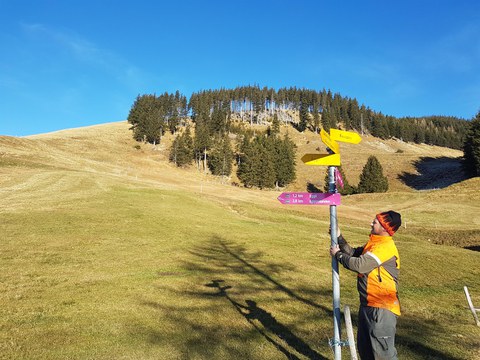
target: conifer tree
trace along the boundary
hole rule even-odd
[[[153,109],[144,116],[142,130],[145,140],[150,143],[156,144],[160,143],[163,132],[164,124],[163,122],[161,109]]]
[[[169,156],[169,160],[179,167],[182,167],[190,164],[193,158],[193,140],[191,136],[190,127],[188,127],[183,134],[177,136],[173,142],[171,147]]]
[[[280,133],[280,124],[277,113],[275,113],[273,117],[271,131],[271,135],[275,136],[276,135]]]
[[[266,188],[270,188],[274,187],[275,182],[276,178],[276,173],[274,165],[273,157],[274,157],[273,149],[269,147],[265,137],[259,136],[254,139],[254,147],[256,155],[255,157],[254,168],[255,180],[253,185],[258,187],[261,189]]]
[[[251,142],[247,139],[244,140],[241,147],[240,163],[238,168],[237,175],[240,180],[247,187],[255,186],[261,188],[271,188],[275,185],[276,176],[273,159],[274,155],[273,151],[271,151],[271,143],[268,143],[264,135],[256,136]]]
[[[373,122],[372,127],[372,135],[379,138],[384,139],[390,138],[389,137],[389,131],[388,127],[387,122],[384,116],[372,120],[374,121]]]
[[[171,116],[168,119],[168,126],[171,133],[171,134],[175,134],[175,132],[176,132],[180,122],[179,114],[177,109],[173,109],[172,112]]]
[[[208,160],[208,165],[212,174],[226,177],[230,176],[232,169],[233,153],[228,135],[225,135],[215,141],[213,146],[210,152]]]
[[[186,147],[191,153],[191,156],[193,160],[194,142],[192,135],[190,125],[188,125],[183,135],[185,135],[184,136]]]
[[[143,95],[137,97],[128,115],[128,122],[132,125],[131,130],[133,130],[133,136],[137,141],[141,141],[145,140],[151,143],[159,143],[162,135],[163,135],[164,119],[164,111],[158,98],[154,95]]]
[[[305,100],[302,100],[300,106],[300,121],[298,126],[298,130],[301,132],[305,131],[307,128],[309,121],[309,117],[308,106]]]
[[[247,187],[252,186],[254,177],[253,169],[254,161],[254,154],[253,145],[251,141],[249,136],[243,135],[242,141],[239,145],[238,165],[237,174],[240,181]]]
[[[213,134],[217,134],[222,135],[228,130],[227,127],[227,115],[226,111],[219,106],[218,105],[214,107],[211,117],[210,126],[210,133]]]
[[[274,152],[273,157],[275,172],[275,183],[277,187],[281,187],[285,186],[294,181],[296,177],[295,158],[295,151],[296,147],[294,143],[290,139],[287,133],[283,139],[273,138],[273,150]]]
[[[317,109],[314,113],[313,118],[314,132],[318,134],[320,131],[320,115]]]
[[[322,113],[321,122],[323,129],[324,129],[328,132],[330,128],[335,128],[336,126],[336,122],[332,112],[329,110],[324,110]]]
[[[425,142],[425,131],[423,127],[417,127],[417,130],[416,128],[414,138],[413,140],[416,144],[420,144]]]
[[[358,193],[369,193],[386,192],[388,189],[388,180],[383,174],[383,169],[380,163],[376,157],[372,155],[368,158],[367,162],[362,171],[357,189]]]
[[[203,165],[205,172],[207,165],[207,152],[210,147],[210,140],[208,128],[208,125],[203,115],[198,115],[196,119],[195,131],[194,148],[194,156],[197,163],[197,168],[200,169],[203,160]]]
[[[360,108],[356,99],[353,99],[348,102],[347,113],[348,111],[349,125],[348,123],[347,129],[355,129],[360,130],[361,126],[361,121]]]
[[[470,128],[467,133],[464,144],[464,150],[465,168],[470,175],[475,176],[480,176],[480,110],[470,124]]]

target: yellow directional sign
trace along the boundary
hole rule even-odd
[[[301,159],[306,165],[327,166],[339,166],[341,165],[340,160],[340,154],[305,154]]]
[[[357,133],[335,129],[330,129],[330,139],[334,141],[346,142],[347,143],[357,144],[361,141],[361,137]]]
[[[322,128],[320,133],[322,141],[328,148],[336,154],[340,153],[339,152],[339,147],[338,143],[334,140],[331,139],[329,134],[325,131]]]

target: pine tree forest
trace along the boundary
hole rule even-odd
[[[177,134],[170,153],[170,160],[178,166],[185,166],[194,162],[199,169],[208,169],[214,174],[229,176],[232,170],[231,162],[237,161],[239,178],[245,186],[268,187],[288,185],[295,178],[294,163],[294,144],[288,139],[279,139],[279,124],[290,126],[298,131],[310,131],[318,133],[322,127],[326,129],[335,128],[367,134],[383,139],[397,138],[406,142],[423,143],[462,150],[470,122],[460,118],[444,116],[408,117],[400,118],[385,115],[359,104],[357,100],[326,90],[318,91],[295,87],[275,89],[255,85],[238,87],[234,89],[204,90],[192,94],[189,100],[177,90],[175,94],[165,93],[161,95],[139,95],[133,103],[128,118],[134,138],[138,141],[158,143],[166,131]],[[255,124],[268,126],[268,133],[253,133],[250,127]],[[291,159],[292,164],[286,164],[289,160],[284,160],[282,165],[274,166],[275,158]],[[184,136],[185,132],[176,132],[190,124],[194,127]],[[236,145],[232,144],[229,137],[235,133]],[[249,159],[258,157],[262,159],[258,164]],[[262,173],[262,179],[255,178],[255,173]]]

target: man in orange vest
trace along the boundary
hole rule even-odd
[[[358,330],[357,337],[358,349],[361,359],[397,359],[397,352],[395,348],[395,335],[397,318],[400,314],[400,307],[397,288],[400,265],[400,259],[398,251],[392,237],[401,225],[401,214],[391,210],[376,215],[371,225],[371,231],[369,241],[362,247],[352,248],[342,236],[339,228],[337,229],[338,245],[330,248],[330,253],[347,269],[358,272],[357,287],[360,297],[360,307],[358,317]]]

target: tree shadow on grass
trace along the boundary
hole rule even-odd
[[[314,323],[324,324],[323,318],[332,318],[332,312],[322,300],[331,303],[331,290],[312,288],[302,285],[288,286],[281,282],[282,273],[297,270],[292,264],[266,261],[263,252],[248,251],[244,246],[226,240],[218,236],[213,236],[210,242],[195,246],[190,252],[188,259],[183,261],[181,269],[192,276],[181,278],[182,286],[168,282],[157,284],[158,297],[140,300],[140,305],[159,312],[159,327],[174,328],[170,334],[162,334],[161,330],[140,324],[132,326],[131,333],[142,337],[152,344],[160,346],[166,341],[173,343],[181,358],[223,359],[228,358],[262,359],[275,357],[275,352],[279,352],[277,358],[298,359],[326,359],[330,351],[327,339],[330,332],[328,327],[317,326],[317,337],[313,336],[309,330]],[[294,326],[290,328],[281,322],[265,308],[274,307],[279,316],[294,317]],[[271,349],[263,344],[259,334],[271,345]],[[226,283],[235,284],[235,288],[225,285]],[[312,345],[307,345],[307,338]],[[264,355],[258,353],[259,349]]]
[[[441,189],[462,181],[468,179],[468,177],[463,168],[461,158],[441,157],[436,158],[432,157],[422,157],[413,163],[417,173],[412,173],[404,172],[398,176],[398,179],[408,186],[416,190],[422,190]]]
[[[472,246],[468,246],[464,248],[470,250],[480,252],[480,245],[474,245]]]
[[[215,235],[208,243],[195,246],[190,252],[189,258],[181,263],[181,270],[190,275],[179,277],[177,282],[157,281],[157,294],[140,300],[141,306],[157,312],[158,322],[141,320],[130,326],[132,336],[140,337],[154,346],[169,346],[177,351],[176,355],[164,358],[230,359],[234,358],[249,359],[281,358],[292,359],[317,359],[332,358],[326,339],[331,333],[331,288],[312,288],[302,284],[287,285],[287,281],[281,281],[284,272],[298,271],[293,265],[266,260],[266,255],[261,252],[250,251],[244,246]],[[406,358],[455,360],[455,350],[450,351],[449,347],[458,349],[457,339],[442,340],[442,349],[435,345],[438,331],[446,325],[418,317],[406,315],[399,318],[397,333],[397,343],[400,355]],[[464,339],[461,344],[474,348],[478,345],[478,340]],[[286,316],[290,319],[291,327],[279,320]],[[355,330],[358,320],[356,314],[351,314]],[[178,272],[172,272],[173,276],[178,276]],[[444,328],[440,334],[446,334]],[[315,336],[310,335],[313,329]],[[269,345],[265,347],[261,341]]]
[[[446,326],[435,320],[427,320],[414,316],[403,316],[399,318],[397,328],[396,343],[400,346],[399,354],[409,355],[409,358],[427,359],[436,360],[448,360],[471,359],[468,357],[462,358],[455,354],[454,348],[459,347],[458,340],[452,336],[442,340],[443,345],[443,349],[439,349],[437,343],[438,327]],[[464,347],[474,350],[479,348],[480,344],[480,340],[473,338],[465,339]]]
[[[311,299],[306,297],[298,292],[287,287],[276,280],[270,275],[259,267],[254,265],[253,262],[248,261],[241,253],[245,254],[243,249],[237,247],[236,251],[232,245],[228,245],[227,242],[217,237],[215,240],[220,240],[219,243],[225,254],[230,255],[232,259],[235,259],[243,268],[243,270],[247,270],[256,275],[264,279],[269,284],[274,286],[277,290],[282,292],[292,298],[305,304],[322,310],[330,315],[333,314],[331,310],[325,306],[319,304]],[[268,264],[267,268],[274,273],[281,269],[283,267],[289,270],[295,270],[287,265],[278,265]],[[320,292],[319,295],[324,296],[329,296],[331,292],[328,291],[324,292]]]
[[[439,349],[436,340],[438,332],[438,328],[444,326],[436,320],[426,320],[417,316],[401,315],[397,322],[397,329],[395,339],[395,343],[400,359],[404,358],[415,359],[444,360],[458,360],[462,359],[455,355]],[[352,311],[352,323],[356,334],[358,327],[358,314]],[[468,341],[469,343],[469,348],[475,349],[480,345],[480,341],[476,339],[472,339]],[[448,340],[451,346],[442,345],[449,350],[453,348],[457,341],[455,338],[451,337]],[[358,343],[356,345],[358,349]]]
[[[309,359],[315,360],[328,359],[314,350],[304,341],[298,337],[286,326],[280,322],[270,313],[257,305],[256,301],[250,300],[246,300],[244,305],[234,300],[227,291],[233,287],[223,285],[224,280],[213,280],[204,286],[219,290],[217,295],[223,297],[233,305],[237,312],[241,314],[251,326],[257,330],[265,339],[281,352],[289,359],[295,360],[300,359],[297,355],[288,349],[288,347],[303,355]],[[289,346],[283,346],[282,342]]]
[[[258,253],[253,256],[247,252],[245,248],[226,241],[219,237],[215,237],[211,240],[217,243],[223,254],[228,256],[240,265],[240,269],[264,280],[266,284],[274,285],[277,290],[294,300],[323,311],[326,318],[330,319],[333,313],[330,307],[322,305],[305,296],[305,288],[298,291],[287,287],[275,279],[275,274],[284,270],[296,270],[290,266],[259,262],[262,254]],[[397,334],[397,342],[405,352],[413,358],[432,359],[453,360],[459,358],[454,355],[435,346],[435,340],[438,329],[442,324],[411,316],[402,316],[399,321],[399,326]],[[246,300],[247,306],[241,312],[249,314],[249,310],[258,315],[263,321],[259,320],[266,329],[275,328],[275,322],[270,319],[270,315],[262,309],[256,313],[250,300]],[[329,304],[331,300],[331,289],[322,289],[315,292],[315,298],[326,298]],[[294,340],[290,347],[305,355],[296,348],[302,349],[301,341],[295,344]],[[208,287],[217,287],[220,294],[225,295],[220,291],[221,284],[212,282]],[[473,349],[479,343],[472,340],[471,345]],[[355,326],[359,323],[355,314],[353,318]],[[282,327],[278,326],[277,332],[282,334]],[[456,340],[451,338],[452,349],[455,344]],[[308,352],[308,345],[302,348]],[[225,292],[230,288],[226,287]],[[278,338],[282,337],[278,334]]]

